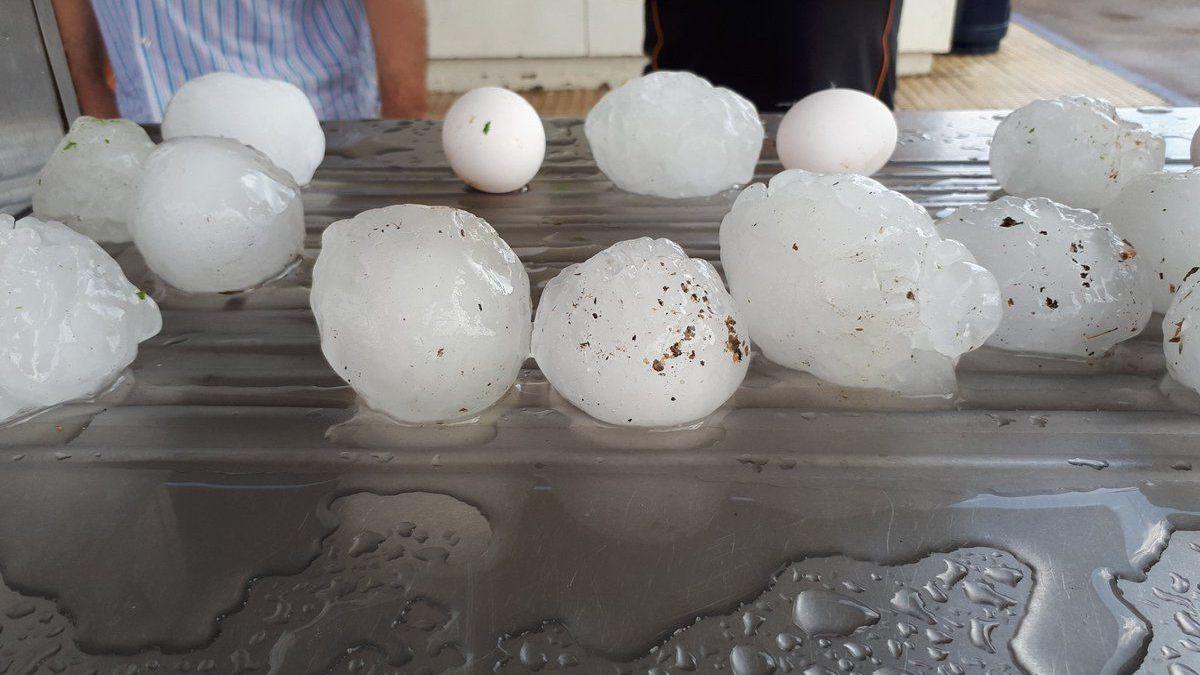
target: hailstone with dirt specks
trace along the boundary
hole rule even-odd
[[[753,104],[732,90],[712,86],[708,81],[689,72],[657,71],[635,79],[608,93],[587,113],[585,132],[598,167],[617,187],[630,192],[672,198],[709,196],[752,179],[764,137],[764,128]]]
[[[1007,193],[1024,197],[1042,196],[1069,206],[1094,210],[1108,204],[1134,177],[1163,169],[1166,145],[1162,138],[1132,122],[1121,120],[1113,106],[1106,101],[1085,96],[1067,96],[1052,100],[1037,100],[1012,112],[998,126],[991,143],[990,162],[993,174]]]
[[[1138,252],[1138,268],[1144,284],[1151,291],[1154,312],[1166,312],[1183,278],[1200,263],[1200,169],[1180,173],[1158,172],[1133,179],[1120,193],[1118,197],[1101,212],[1102,217],[1109,221],[1117,232],[1131,242]]]
[[[303,252],[305,229],[300,192],[290,175],[273,164],[265,155],[236,141],[217,137],[186,137],[164,142],[149,156],[129,224],[131,235],[150,268],[171,285],[188,292],[229,292],[249,289],[282,274]]]
[[[548,381],[565,399],[597,419],[611,424],[669,428],[699,419],[715,411],[734,393],[745,376],[749,359],[747,334],[732,301],[714,267],[705,260],[690,258],[671,240],[642,238],[619,242],[582,263],[569,266],[547,284],[538,306],[533,335],[533,354]]]
[[[771,360],[843,386],[882,388],[911,395],[946,394],[955,390],[954,368],[961,355],[982,345],[998,326],[1002,312],[996,279],[957,241],[941,238],[926,211],[903,195],[865,177],[846,174],[816,174],[793,169],[774,176],[768,185],[753,184],[740,194],[720,226],[721,258],[732,294],[746,320],[756,347]]]
[[[1152,313],[1148,289],[1141,285],[1135,249],[1092,212],[1066,207],[1044,198],[1028,200],[1006,196],[991,203],[963,206],[935,224],[941,234],[964,243],[978,261],[995,275],[1000,285],[1005,317],[987,344],[1003,349],[1032,353],[1087,357],[1104,354],[1115,345],[1140,333]]]
[[[155,302],[129,282],[116,262],[94,241],[60,223],[29,217],[16,221],[9,215],[0,214],[0,336],[0,424],[64,402],[89,397],[104,391],[135,358],[139,343],[159,333],[162,319]]]
[[[155,146],[145,131],[136,123],[122,119],[100,119],[84,116],[76,119],[38,175],[32,198],[34,214],[40,219],[58,221],[99,242],[126,242],[130,240],[127,222],[144,161]]]
[[[1169,374],[1177,381],[1186,386],[1200,393],[1200,291],[1200,273],[1193,272],[1183,279],[1177,294],[1165,314],[1162,325],[1164,353]]]
[[[370,210],[330,225],[323,234],[322,249],[313,272],[311,304],[320,331],[322,351],[332,367],[371,407],[399,421],[413,423],[439,422],[473,417],[499,400],[511,387],[529,353],[531,306],[528,276],[519,259],[488,223],[468,212],[444,206],[405,204]]]

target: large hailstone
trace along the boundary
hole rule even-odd
[[[730,297],[712,264],[700,259],[690,259],[678,245],[667,239],[643,238],[619,242],[582,263],[569,266],[547,284],[538,306],[533,335],[533,355],[552,386],[567,400],[594,417],[610,424],[667,427],[694,421],[712,413],[734,393],[746,374],[750,354],[746,331]]]
[[[302,254],[305,230],[300,192],[290,175],[273,164],[265,155],[234,140],[211,137],[187,137],[164,142],[146,159],[144,175],[129,225],[131,234],[150,268],[171,285],[188,292],[230,292],[248,289],[280,275]]]
[[[90,397],[105,390],[136,357],[138,344],[160,332],[162,319],[155,302],[127,281],[119,265],[94,241],[60,223],[28,217],[16,222],[11,216],[0,214],[0,336],[0,423],[70,400]]]
[[[1165,314],[1162,325],[1164,354],[1168,371],[1176,381],[1200,393],[1200,292],[1200,275],[1194,270],[1182,280],[1177,294]]]
[[[883,388],[911,395],[951,393],[955,387],[954,367],[961,354],[981,346],[998,326],[1002,313],[996,279],[957,241],[941,238],[924,210],[905,197],[868,178],[850,174],[824,175],[790,169],[773,177],[768,186],[753,184],[740,194],[720,227],[721,258],[733,296],[738,302],[757,348],[773,361],[844,386]]]
[[[1163,169],[1166,145],[1163,139],[1132,122],[1121,120],[1113,106],[1106,101],[1085,96],[1068,96],[1053,100],[1037,100],[1012,112],[999,125],[992,140],[990,158],[992,172],[1007,193],[1024,197],[1043,196],[1065,205],[1095,210],[1110,202],[1123,186],[1138,176]]]
[[[165,109],[161,128],[164,139],[188,136],[217,136],[235,139],[262,152],[281,168],[288,172],[299,185],[307,185],[324,156],[325,138],[316,113],[304,92],[294,85],[284,81],[251,77],[224,72],[215,72],[189,80],[173,96]]]
[[[1001,288],[1005,318],[987,343],[999,348],[1023,352],[1087,357],[1105,353],[1115,345],[1140,333],[1152,313],[1148,290],[1140,285],[1134,248],[1119,237],[1093,212],[1065,207],[1042,197],[1030,200],[1007,196],[992,203],[963,206],[935,224],[940,234],[964,243],[980,263],[995,275]]]
[[[713,86],[706,80],[688,72],[658,71],[635,79],[606,94],[586,116],[585,132],[594,157],[601,171],[620,188],[629,192],[674,198],[708,196],[751,180],[759,157],[764,136],[763,126],[752,103],[729,89]]]
[[[528,276],[519,259],[487,222],[467,212],[449,207],[407,204],[366,211],[353,218],[332,223],[324,232],[321,251],[314,269],[311,302],[321,336],[321,347],[330,365],[373,408],[401,422],[421,423],[470,418],[498,401],[512,385],[529,353],[531,305]]]
[[[1151,290],[1154,312],[1165,312],[1183,279],[1193,267],[1200,265],[1200,169],[1179,173],[1159,172],[1134,178],[1101,213],[1121,236],[1127,238],[1138,251],[1138,268],[1145,286]]]
[[[131,239],[126,225],[144,160],[154,148],[154,144],[140,125],[124,119],[103,120],[85,116],[76,119],[37,177],[32,199],[34,213],[39,219],[59,221],[97,241],[104,242],[125,242]]]

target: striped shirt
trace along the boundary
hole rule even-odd
[[[185,81],[216,70],[289,81],[307,93],[320,119],[362,119],[379,117],[379,99],[372,40],[362,0],[91,0],[115,75],[118,106],[122,116],[141,123],[160,122],[165,107],[172,95]]]

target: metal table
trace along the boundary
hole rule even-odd
[[[683,432],[606,429],[563,403],[530,362],[512,393],[474,424],[411,429],[355,412],[355,397],[322,359],[305,287],[323,226],[364,209],[404,202],[457,205],[488,219],[526,262],[535,285],[620,239],[649,234],[674,238],[693,254],[717,261],[716,228],[736,192],[674,202],[617,192],[594,167],[578,120],[551,120],[545,166],[526,192],[504,196],[473,193],[452,177],[440,152],[437,123],[384,122],[329,124],[329,156],[306,195],[310,247],[305,264],[279,283],[237,295],[183,295],[151,279],[134,249],[115,251],[131,279],[160,300],[165,329],[144,345],[131,373],[99,401],[67,405],[0,433],[0,673],[71,672],[356,673],[497,671],[811,673],[1099,673],[1200,671],[1200,483],[1198,398],[1165,381],[1158,328],[1093,362],[1021,357],[986,349],[967,355],[959,367],[960,394],[956,400],[915,400],[842,388],[757,360],[733,401],[706,422]],[[985,199],[996,188],[984,160],[996,113],[901,113],[902,145],[880,178],[932,210]],[[1124,111],[1167,137],[1171,169],[1181,169],[1200,109]],[[763,179],[780,169],[769,140],[758,172]]]

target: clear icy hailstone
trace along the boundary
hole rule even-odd
[[[60,223],[28,217],[15,222],[11,216],[0,214],[0,336],[0,423],[64,402],[89,397],[104,391],[135,358],[139,343],[159,333],[161,316],[155,302],[129,283],[118,264],[94,241]]]
[[[85,116],[76,119],[37,177],[33,195],[33,212],[39,219],[59,221],[97,241],[104,242],[125,242],[131,239],[126,225],[144,160],[155,146],[143,129],[135,123],[122,119],[103,120]]]
[[[1148,290],[1140,284],[1134,248],[1115,234],[1110,227],[1092,212],[1065,207],[1042,197],[1030,200],[1006,196],[989,204],[963,206],[935,224],[941,234],[964,243],[978,261],[996,276],[1000,286],[1005,318],[987,343],[995,347],[1022,352],[1086,357],[1104,354],[1115,345],[1140,333],[1152,313]]]
[[[531,306],[528,276],[519,259],[488,223],[468,212],[448,207],[407,204],[366,211],[350,219],[335,222],[325,230],[313,275],[311,302],[321,336],[321,347],[330,365],[373,408],[401,422],[424,423],[470,418],[492,405],[510,389],[529,353]]]
[[[1151,292],[1154,312],[1165,312],[1184,277],[1194,267],[1200,264],[1200,169],[1177,173],[1158,172],[1134,178],[1100,214],[1117,232],[1132,243],[1138,254],[1138,268],[1145,285]]]
[[[926,211],[902,195],[866,177],[846,174],[816,174],[791,169],[773,177],[768,186],[753,184],[740,194],[720,227],[721,258],[733,295],[747,321],[755,346],[768,358],[784,366],[809,372],[838,385],[881,388],[912,395],[947,394],[955,389],[954,367],[960,355],[981,346],[998,326],[1002,313],[996,279],[957,241],[941,238]]]
[[[1177,294],[1165,314],[1162,325],[1163,337],[1163,346],[1168,372],[1178,382],[1200,393],[1200,291],[1200,273],[1193,272],[1182,281]]]
[[[708,196],[751,180],[759,157],[764,136],[763,126],[752,103],[729,89],[713,86],[706,80],[688,72],[658,71],[632,80],[605,95],[586,116],[585,133],[599,169],[618,187],[629,192],[673,198]]]
[[[618,242],[584,262],[566,268],[547,284],[538,306],[533,335],[533,354],[548,381],[564,398],[592,416],[610,424],[663,427],[675,426],[703,418],[721,406],[735,391],[745,376],[750,356],[746,330],[717,272],[709,262],[691,258],[672,240],[643,238]]]
[[[216,72],[192,79],[179,88],[165,108],[162,124],[163,139],[187,136],[217,136],[235,139],[264,153],[277,165],[289,173],[299,185],[307,185],[324,156],[325,138],[316,113],[304,92],[294,85],[284,81],[251,77],[224,72]]]
[[[302,254],[305,230],[300,192],[288,173],[275,166],[265,155],[234,140],[211,137],[186,137],[164,142],[145,160],[145,171],[129,225],[134,240],[150,268],[171,285],[186,292],[228,292],[249,289],[280,275]]]
[[[1025,197],[1042,196],[1069,206],[1095,210],[1110,202],[1124,185],[1137,176],[1162,169],[1165,155],[1165,140],[1135,123],[1121,120],[1113,106],[1106,101],[1085,96],[1069,96],[1051,100],[1037,100],[1012,112],[1000,124],[993,137],[990,153],[991,168],[1000,185],[1010,194]]]

